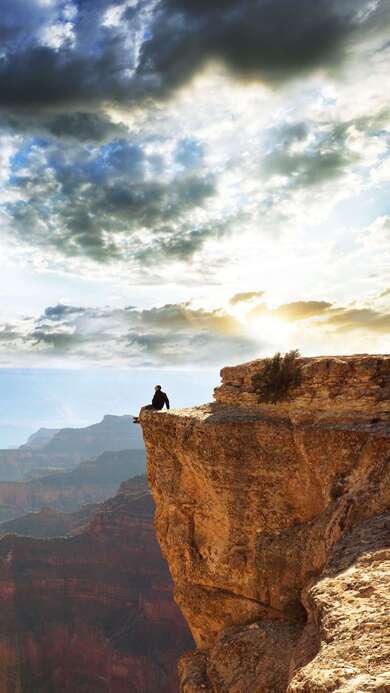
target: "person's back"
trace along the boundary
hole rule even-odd
[[[160,386],[156,386],[155,391],[155,393],[152,400],[152,405],[154,409],[159,410],[163,409],[163,408],[165,404],[168,410],[170,407],[168,398],[166,394],[166,393],[161,390]]]
[[[141,411],[144,410],[154,410],[159,411],[163,409],[164,405],[170,410],[170,404],[167,396],[165,392],[163,392],[160,385],[156,385],[155,388],[155,393],[152,400],[152,404],[142,407]],[[133,423],[139,423],[139,416],[133,418]]]

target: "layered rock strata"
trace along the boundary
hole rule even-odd
[[[57,471],[73,469],[79,463],[107,452],[115,453],[125,450],[139,451],[144,449],[141,432],[138,427],[133,425],[131,416],[122,416],[106,415],[101,422],[83,428],[49,429],[41,429],[30,437],[26,444],[17,449],[5,450],[0,450],[0,480],[7,481],[18,481],[49,474],[53,471]]]
[[[2,522],[17,518],[31,511],[35,512],[48,507],[61,512],[74,512],[84,505],[101,502],[113,496],[117,491],[120,483],[130,477],[145,473],[145,450],[123,450],[116,452],[106,452],[91,460],[83,462],[71,471],[59,472],[28,481],[20,481],[14,482],[0,481],[0,534]]]
[[[193,644],[185,622],[173,601],[170,576],[155,539],[153,524],[153,503],[144,478],[123,483],[119,494],[98,508],[86,528],[82,522],[76,534],[69,538],[42,540],[7,535],[0,541],[0,693],[176,693],[178,687],[176,671],[176,659]]]
[[[45,539],[63,537],[67,536],[85,527],[90,519],[99,507],[98,503],[97,504],[84,505],[79,511],[71,513],[62,513],[50,508],[44,508],[37,512],[32,512],[10,521],[0,523],[0,538],[9,534],[40,539]]]
[[[175,582],[175,597],[190,626],[198,649],[180,661],[182,693],[202,691],[242,693],[390,691],[390,652],[385,643],[385,595],[390,586],[386,560],[389,556],[388,514],[390,506],[390,356],[355,356],[301,359],[301,381],[280,404],[262,403],[254,387],[265,365],[262,360],[222,370],[222,384],[215,392],[216,402],[199,408],[160,413],[144,412],[141,418],[148,455],[149,479],[157,507],[155,520],[158,538]]]

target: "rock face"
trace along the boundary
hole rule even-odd
[[[144,478],[123,483],[119,494],[99,507],[87,527],[83,527],[71,538],[40,540],[8,535],[0,540],[0,693],[176,693],[178,686],[176,675],[176,659],[193,644],[188,629],[172,598],[172,586],[168,571],[156,541],[153,525],[153,503]]]
[[[253,385],[264,367],[264,360],[222,370],[222,386],[215,390],[216,402],[199,408],[158,413],[145,411],[141,418],[148,455],[149,480],[156,503],[156,526],[158,538],[174,579],[176,599],[191,628],[198,650],[183,657],[180,666],[183,693],[202,691],[238,693],[304,693],[390,691],[390,649],[385,642],[385,597],[390,589],[388,568],[386,580],[385,560],[389,558],[390,460],[390,356],[355,356],[300,359],[302,381],[278,404],[261,403]]]

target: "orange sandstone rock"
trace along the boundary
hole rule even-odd
[[[302,381],[281,404],[262,404],[253,388],[253,376],[262,371],[264,362],[260,361],[222,370],[223,385],[216,390],[216,403],[197,408],[163,413],[143,412],[141,419],[148,456],[149,479],[156,504],[155,524],[161,548],[168,561],[175,585],[175,598],[186,617],[199,650],[185,657],[180,666],[183,692],[212,691],[233,693],[343,691],[383,690],[372,683],[376,677],[382,686],[390,686],[390,673],[384,674],[383,652],[362,677],[362,656],[356,653],[355,663],[338,675],[330,660],[335,659],[341,632],[348,638],[353,628],[340,570],[339,552],[353,555],[349,566],[363,575],[366,567],[370,582],[376,580],[376,571],[369,570],[365,552],[385,558],[369,541],[354,555],[348,539],[390,508],[390,357],[377,356],[302,358]],[[331,658],[323,634],[323,600],[330,598],[328,632],[334,627],[334,651]],[[339,612],[332,610],[335,599],[333,590],[340,590],[340,598],[344,599],[344,626],[337,627]],[[334,583],[329,582],[325,571],[334,571]],[[374,608],[380,620],[379,600]]]

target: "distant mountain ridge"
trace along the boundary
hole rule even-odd
[[[143,449],[144,445],[140,428],[133,425],[132,417],[125,415],[121,416],[105,415],[100,423],[80,428],[64,428],[59,430],[42,449],[48,453],[65,453],[82,455],[86,459],[106,451],[117,451],[127,449]]]
[[[45,475],[45,467],[48,475],[51,469],[68,470],[75,467],[82,462],[98,456],[105,452],[118,452],[122,450],[144,450],[144,445],[140,427],[133,425],[131,416],[127,415],[120,416],[106,415],[99,423],[80,428],[47,429],[43,428],[30,436],[26,444],[15,450],[0,450],[0,481],[21,481],[27,476],[35,476],[33,470],[39,468]]]
[[[55,428],[57,429],[45,428],[40,428],[38,431],[29,436],[28,441],[17,449],[21,449],[26,447],[36,449],[42,449],[61,429]]]
[[[0,481],[0,522],[12,520],[31,512],[36,512],[48,507],[61,512],[74,512],[86,504],[102,502],[117,492],[120,483],[130,478],[136,477],[145,473],[145,450],[123,450],[114,452],[105,452],[96,457],[81,463],[74,469],[59,472],[28,481]]]
[[[99,504],[84,505],[79,511],[65,513],[57,511],[51,508],[43,508],[37,512],[31,512],[15,519],[0,523],[0,539],[9,534],[34,538],[47,539],[69,536],[73,532],[78,531],[86,525],[93,514],[98,508]]]

